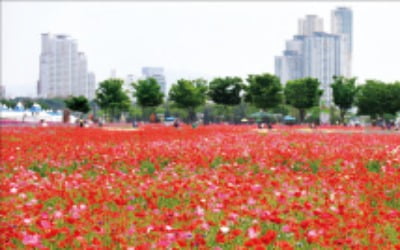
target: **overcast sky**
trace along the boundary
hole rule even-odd
[[[131,1],[113,2],[79,1],[67,2],[23,2],[1,1],[1,8],[1,50],[2,69],[1,84],[6,85],[7,96],[17,96],[34,95],[39,74],[40,34],[49,32],[68,34],[78,40],[78,48],[87,55],[89,70],[94,72],[98,82],[110,77],[111,69],[115,69],[118,77],[125,78],[127,74],[140,75],[142,66],[160,66],[165,68],[168,86],[172,84],[177,78],[184,77],[190,78],[201,77],[208,79],[215,76],[239,76],[244,77],[252,73],[274,73],[274,56],[281,54],[287,40],[297,33],[297,20],[308,14],[315,14],[324,18],[324,31],[330,31],[330,12],[338,6],[350,7],[353,11],[353,75],[358,77],[359,82],[369,79],[379,79],[385,81],[400,80],[400,34],[398,25],[400,24],[400,2],[256,2],[206,2],[139,2]]]

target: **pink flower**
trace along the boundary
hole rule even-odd
[[[56,211],[54,214],[54,217],[56,218],[60,218],[64,215],[63,214],[61,211]]]
[[[248,229],[248,237],[251,239],[256,238],[259,234],[259,232],[258,232],[252,227]]]
[[[247,202],[248,205],[252,205],[256,204],[256,200],[251,197],[250,197]]]
[[[286,233],[292,232],[291,231],[291,229],[289,225],[285,225],[282,227],[282,231]]]
[[[314,230],[312,230],[308,232],[307,235],[307,236],[312,237],[316,237],[318,235],[316,231]]]
[[[25,245],[38,246],[40,242],[40,238],[38,234],[31,235],[27,234],[25,236],[24,234],[23,243]]]
[[[202,207],[198,206],[196,208],[196,214],[199,216],[203,216],[204,214],[204,209]]]
[[[41,220],[40,223],[40,224],[44,229],[48,229],[51,228],[51,223],[49,221],[45,220]]]

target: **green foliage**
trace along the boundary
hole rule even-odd
[[[147,161],[142,161],[140,167],[140,174],[145,175],[150,175],[154,174],[154,173],[156,170],[154,164],[152,162],[145,160]]]
[[[359,114],[368,115],[374,118],[378,116],[382,117],[386,113],[395,115],[400,109],[400,82],[389,84],[380,81],[374,80],[367,80],[365,84],[359,87],[359,90],[356,96],[356,105],[357,105]]]
[[[195,108],[201,105],[205,104],[207,88],[206,81],[201,79],[193,80],[188,80],[182,79],[177,81],[177,83],[173,84],[170,90],[169,95],[169,99],[174,102],[176,106],[180,108],[187,109],[189,113],[189,120],[192,121],[195,119]]]
[[[32,107],[34,103],[34,100],[30,98],[16,98],[17,102],[21,102],[23,104],[25,109],[28,109]]]
[[[356,78],[345,78],[341,76],[338,77],[334,76],[333,78],[335,82],[331,85],[333,92],[334,103],[339,107],[340,111],[340,117],[342,124],[344,121],[344,117],[347,110],[351,108],[354,102],[355,96],[358,90],[355,84]]]
[[[398,193],[400,193],[400,190],[395,189],[393,190],[387,191],[387,195],[386,193],[388,199],[386,199],[385,204],[387,206],[391,208],[396,209],[400,211],[400,196],[399,198]]]
[[[245,97],[245,101],[254,105],[258,108],[263,109],[274,108],[282,102],[282,87],[279,78],[271,74],[266,73],[261,75],[249,75],[247,79],[249,85],[245,87],[246,93]]]
[[[179,205],[181,201],[175,198],[161,197],[159,197],[157,201],[157,204],[158,208],[162,209],[163,208],[167,208],[171,209]]]
[[[49,165],[45,163],[41,165],[34,164],[27,168],[37,173],[42,177],[45,177],[49,174],[47,173],[51,173],[53,170],[52,168],[48,166]]]
[[[60,206],[60,205],[64,208],[66,203],[64,199],[62,197],[58,196],[53,196],[55,197],[52,197],[43,202],[43,207],[47,209],[50,207],[51,208],[55,208],[57,204],[58,205]]]
[[[319,105],[320,96],[322,95],[322,91],[318,89],[320,84],[318,79],[308,77],[306,78],[299,79],[288,81],[286,84],[284,92],[287,103],[298,109],[300,113],[300,121],[302,122],[304,121],[305,113],[306,109]]]
[[[378,173],[381,171],[381,165],[379,161],[375,160],[373,160],[369,161],[366,165],[366,167],[369,171],[373,172]]]
[[[163,103],[163,99],[164,95],[161,91],[161,87],[160,86],[154,78],[149,78],[144,80],[140,80],[136,83],[132,83],[132,85],[135,90],[133,96],[137,98],[137,102],[140,106],[145,107],[154,107],[158,106]]]
[[[130,206],[131,205],[135,205],[135,204],[143,208],[146,208],[147,206],[147,200],[143,197],[135,197],[135,198],[129,201]]]
[[[15,100],[11,99],[0,99],[0,103],[3,104],[4,104],[9,108],[14,108],[16,106],[17,102]]]
[[[309,114],[305,120],[307,122],[312,123],[319,123],[320,119],[321,108],[318,106],[314,106],[316,107],[312,107],[308,112],[308,114]]]
[[[211,165],[210,163],[211,168],[215,169],[217,167],[221,164],[223,163],[223,158],[221,156],[217,156],[211,163]]]
[[[65,108],[65,104],[64,99],[60,98],[40,98],[35,101],[40,105],[41,105],[42,109],[51,109],[56,110],[63,109]]]
[[[210,82],[208,95],[211,99],[213,101],[218,104],[225,105],[233,106],[234,105],[238,105],[241,101],[240,93],[243,88],[243,82],[241,78],[237,77],[226,77],[224,78],[215,78]]]
[[[400,112],[400,81],[399,81],[392,84],[388,84],[387,86],[389,95],[388,96],[389,100],[387,110],[386,108],[386,113],[393,114],[397,114],[395,113]]]
[[[310,160],[309,165],[312,172],[313,173],[315,174],[318,173],[320,165],[320,160]]]
[[[100,83],[100,85],[96,91],[96,103],[110,115],[113,117],[118,114],[119,114],[123,111],[127,111],[130,106],[130,101],[128,95],[122,90],[123,80],[119,79],[109,79]]]
[[[389,224],[384,227],[384,233],[387,239],[394,245],[398,244],[400,241],[400,234],[396,229],[395,227]]]
[[[64,101],[66,105],[70,110],[80,112],[84,114],[88,113],[90,111],[89,102],[87,98],[83,96],[77,96],[79,97],[72,96]]]
[[[290,110],[288,106],[283,104],[281,104],[277,106],[272,109],[271,112],[275,114],[282,114],[284,116],[289,114]]]

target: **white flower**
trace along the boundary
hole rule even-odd
[[[221,232],[225,233],[229,232],[230,228],[229,230],[229,227],[223,226],[220,228]]]
[[[32,221],[33,220],[29,218],[25,218],[23,221],[24,223],[28,225],[31,224]]]

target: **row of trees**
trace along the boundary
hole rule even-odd
[[[238,105],[244,101],[263,111],[271,111],[285,103],[299,110],[299,121],[304,121],[306,111],[313,107],[319,106],[322,93],[319,81],[310,77],[288,81],[283,88],[278,77],[271,74],[261,74],[259,75],[249,75],[246,84],[238,77],[215,78],[207,84],[206,80],[200,79],[192,80],[182,79],[173,84],[169,92],[168,99],[176,107],[187,111],[189,121],[195,120],[196,108],[205,104],[208,99],[217,104],[223,106],[226,111],[230,107]],[[340,110],[340,117],[342,122],[347,111],[354,106],[358,107],[359,114],[369,115],[374,118],[381,117],[386,113],[394,115],[400,110],[400,82],[389,84],[378,81],[370,80],[360,86],[356,86],[356,78],[346,78],[341,77],[334,77],[332,86],[334,103]],[[102,109],[106,111],[111,117],[120,112],[129,109],[130,104],[128,95],[122,89],[123,80],[117,79],[109,79],[101,83],[96,93],[96,101]],[[151,78],[132,83],[133,93],[137,103],[142,109],[143,114],[145,108],[155,108],[163,103],[165,97],[155,79]]]
[[[208,100],[222,108],[225,117],[242,116],[242,118],[248,114],[246,105],[253,107],[253,111],[257,109],[286,115],[290,109],[297,109],[299,120],[304,121],[307,111],[311,111],[320,106],[320,98],[322,94],[319,81],[314,78],[305,78],[288,81],[284,87],[281,84],[279,78],[271,74],[262,74],[258,75],[249,75],[246,80],[247,84],[239,77],[232,77],[216,78],[208,83],[202,79],[191,80],[180,79],[172,86],[166,99],[155,79],[151,78],[132,83],[132,96],[136,99],[135,103],[141,108],[140,112],[133,106],[128,93],[123,90],[123,79],[109,79],[101,82],[96,92],[96,99],[90,103],[85,97],[71,97],[65,100],[59,99],[40,99],[36,100],[45,109],[48,104],[54,104],[61,109],[63,103],[71,110],[86,113],[98,104],[108,119],[119,117],[122,112],[134,111],[143,115],[158,111],[161,104],[166,114],[171,110],[185,110],[187,121],[194,121],[196,117],[196,112],[200,106],[204,107],[204,115],[210,114],[209,104]],[[367,80],[365,84],[356,86],[356,78],[345,78],[340,76],[334,77],[332,86],[334,103],[340,111],[340,119],[343,123],[346,112],[354,106],[358,108],[358,114],[369,115],[374,118],[384,117],[386,113],[392,116],[400,111],[400,82],[392,83],[386,83],[374,80]],[[35,100],[17,99],[19,100],[0,100],[4,103],[10,104],[10,102],[25,101],[25,108]]]
[[[44,110],[52,109],[57,110],[65,108],[65,99],[63,98],[40,98],[20,97],[14,97],[16,98],[11,98],[5,99],[7,98],[0,99],[0,103],[5,105],[10,108],[14,108],[20,101],[24,106],[24,108],[28,109],[31,108],[34,103],[38,103]]]

